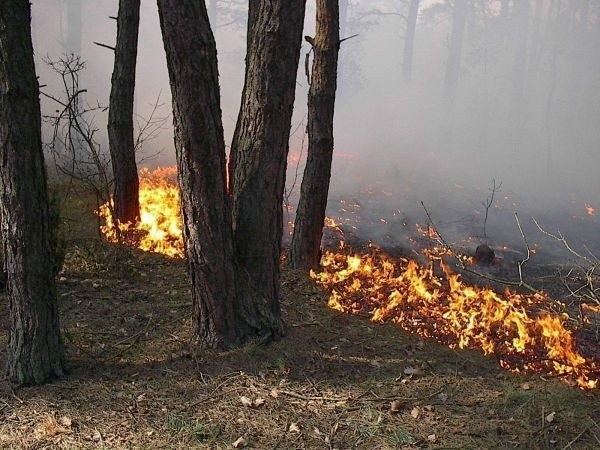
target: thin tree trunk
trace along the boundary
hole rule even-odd
[[[451,99],[454,94],[455,88],[460,76],[462,52],[463,41],[468,9],[468,4],[469,0],[456,0],[454,6],[452,24],[452,28],[449,45],[444,87],[445,95]]]
[[[515,54],[512,75],[512,91],[513,113],[516,117],[521,117],[524,106],[524,90],[527,59],[527,55],[530,19],[530,9],[528,1],[520,1],[515,6],[515,14],[514,47]]]
[[[55,270],[50,234],[46,175],[42,150],[39,93],[33,58],[30,24],[30,3],[26,0],[14,0],[10,2],[0,2],[0,111],[0,190],[1,194],[0,211],[5,269],[8,279],[8,292],[10,316],[7,373],[12,382],[22,385],[40,384],[54,378],[63,376],[63,349],[61,341],[54,274]]]
[[[115,185],[114,190],[115,214],[120,223],[136,222],[140,215],[139,196],[139,182],[135,155],[134,132],[133,123],[135,79],[138,39],[140,4],[140,0],[120,0],[117,23],[117,38],[113,73],[111,82],[110,105],[108,121],[109,144]]]
[[[63,0],[64,21],[63,24],[63,49],[66,54],[72,54],[81,56],[82,32],[82,0]]]
[[[403,76],[405,81],[409,82],[412,77],[412,69],[413,63],[414,45],[419,6],[419,0],[411,0],[409,8],[409,13],[407,19],[407,26],[404,43],[403,58]]]
[[[230,160],[233,200],[232,207],[235,247],[239,262],[249,276],[251,286],[267,303],[263,310],[273,317],[279,317],[279,270],[283,221],[283,198],[291,122],[305,9],[305,0],[251,0],[249,5],[248,52],[246,60],[246,75],[241,107],[231,148]]]
[[[314,54],[311,80],[308,98],[308,154],[304,173],[291,246],[290,263],[293,268],[316,269],[320,261],[320,247],[322,236],[330,181],[334,142],[333,133],[334,106],[337,83],[337,66],[340,41],[338,0],[317,0],[316,34],[312,43]]]

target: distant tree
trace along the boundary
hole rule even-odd
[[[82,0],[63,0],[63,13],[61,21],[62,30],[63,48],[64,53],[68,55],[69,54],[81,55],[82,35]]]
[[[39,93],[33,58],[30,23],[30,4],[28,0],[0,1],[0,189],[1,193],[0,212],[5,270],[7,274],[10,321],[7,373],[12,382],[22,385],[40,384],[63,375],[63,348],[61,343],[56,293],[54,260],[51,238],[45,167],[42,150]]]
[[[157,0],[172,90],[176,147],[184,224],[185,245],[192,285],[196,337],[201,345],[214,348],[232,348],[254,339],[275,339],[283,335],[284,329],[279,307],[279,262],[282,228],[283,187],[305,4],[304,0],[254,0],[249,3],[247,68],[242,105],[234,142],[231,185],[226,186],[226,170],[215,41],[210,27],[206,6],[203,0]]]
[[[334,110],[337,81],[337,69],[340,41],[338,0],[317,0],[316,34],[314,38],[306,38],[311,44],[314,55],[308,99],[308,153],[301,188],[290,252],[290,263],[293,268],[316,269],[320,261],[320,247],[322,236],[330,181],[334,142],[333,133]]]
[[[135,80],[139,24],[140,0],[120,0],[117,21],[117,38],[115,50],[114,68],[112,76],[108,122],[108,130],[109,144],[114,180],[114,208],[116,216],[120,223],[135,222],[139,217],[140,212],[139,199],[139,183],[136,164],[133,121]]]
[[[452,28],[449,41],[448,54],[444,85],[444,91],[447,97],[453,97],[456,85],[460,76],[461,66],[462,50],[467,17],[468,13],[469,0],[455,0],[453,9],[452,20]]]
[[[405,81],[410,81],[412,76],[413,57],[414,51],[414,45],[419,6],[420,0],[410,0],[409,10],[407,18],[407,26],[405,35],[403,55],[403,77]]]

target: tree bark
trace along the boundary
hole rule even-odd
[[[139,181],[136,166],[133,121],[136,62],[137,54],[140,4],[140,0],[120,0],[117,22],[117,38],[113,74],[112,73],[108,127],[109,144],[114,180],[114,192],[115,214],[119,222],[124,223],[130,222],[135,223],[139,218],[140,211],[139,200]]]
[[[227,193],[225,151],[221,114],[216,49],[214,37],[211,31],[205,3],[200,0],[181,2],[177,0],[158,0],[159,11],[172,93],[175,131],[175,142],[178,164],[186,255],[189,263],[197,340],[203,346],[220,349],[233,348],[255,339],[276,339],[284,333],[284,327],[279,312],[278,297],[265,297],[257,286],[248,269],[239,259],[235,251],[230,197]],[[278,275],[278,267],[269,266],[264,269],[273,271],[262,275],[262,279],[269,279]],[[264,240],[275,240],[276,236],[267,234]],[[275,56],[270,54],[268,60],[274,62]],[[276,216],[276,208],[273,204],[272,216]],[[269,168],[273,161],[264,161]],[[262,248],[250,249],[259,253]],[[281,208],[282,197],[277,205]]]
[[[337,83],[337,66],[340,41],[339,30],[339,15],[338,0],[317,0],[316,34],[312,43],[314,54],[311,80],[308,98],[308,152],[294,228],[290,254],[290,265],[295,268],[316,269],[320,261],[320,251],[329,187],[334,144],[333,129],[335,98]]]
[[[414,44],[419,6],[419,0],[411,0],[409,8],[409,13],[407,19],[407,26],[404,43],[403,58],[403,77],[406,82],[410,81],[412,77],[412,71],[414,48]]]
[[[242,101],[230,154],[230,169],[233,199],[232,209],[235,249],[240,264],[249,276],[250,285],[267,303],[260,309],[273,318],[279,318],[279,270],[283,221],[282,207],[290,131],[305,9],[305,0],[251,0],[249,4],[248,49],[245,80]]]
[[[469,0],[456,0],[454,5],[451,36],[450,37],[448,59],[445,76],[444,89],[446,96],[450,98],[453,97],[456,85],[460,76],[462,51]]]
[[[8,292],[10,316],[7,373],[10,380],[20,385],[40,384],[54,378],[63,376],[63,350],[60,333],[54,272],[54,261],[50,235],[46,174],[42,150],[39,93],[33,58],[30,24],[30,3],[26,0],[14,0],[10,2],[0,2],[0,184],[0,211],[5,269],[8,277]]]

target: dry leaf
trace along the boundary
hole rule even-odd
[[[277,398],[279,395],[279,391],[278,393],[277,389],[273,389],[271,390],[269,395],[274,398]]]
[[[259,397],[254,400],[254,406],[258,407],[265,403],[265,399]]]
[[[530,390],[531,388],[529,384],[527,383],[523,383],[521,386],[522,389],[525,390]]]
[[[72,425],[72,421],[69,417],[65,416],[63,416],[58,419],[58,423],[63,426],[66,427],[71,427]]]
[[[248,443],[241,435],[236,441],[232,443],[232,446],[235,448],[242,448],[247,446],[248,444]]]
[[[98,430],[94,430],[94,432],[91,437],[91,438],[94,442],[98,442],[101,441],[102,437],[99,431]]]
[[[403,405],[403,402],[399,400],[395,400],[391,402],[390,408],[390,412],[395,413],[399,412],[401,409]]]
[[[296,433],[300,432],[300,427],[296,424],[298,423],[292,422],[289,427],[288,430],[288,432],[296,432]]]
[[[431,434],[427,436],[427,440],[431,442],[435,442],[437,439],[437,438],[435,434]]]
[[[549,414],[545,417],[546,422],[550,423],[554,421],[556,413],[554,412],[553,412]]]
[[[419,407],[414,407],[411,411],[411,415],[414,419],[418,419],[420,415],[421,412]]]
[[[245,396],[241,396],[240,398],[241,402],[243,405],[248,407],[252,406],[253,403],[251,399]]]
[[[404,374],[409,375],[421,375],[424,373],[422,369],[417,367],[406,367],[404,370]]]

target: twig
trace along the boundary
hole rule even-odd
[[[522,277],[522,267],[530,258],[530,250],[516,213],[515,212],[515,217],[522,236],[525,242],[527,249],[527,256],[523,260],[519,261],[519,281],[514,281],[493,277],[484,273],[474,270],[466,266],[464,261],[460,256],[447,242],[443,237],[439,230],[436,226],[430,214],[423,201],[421,201],[421,204],[426,213],[427,217],[438,237],[439,241],[444,248],[446,250],[456,259],[458,267],[463,271],[487,280],[507,286],[520,287],[524,288],[534,293],[540,294],[542,292],[524,281]]]
[[[109,46],[109,45],[97,42],[93,42],[94,44],[99,46],[105,48],[112,50],[113,52],[116,51],[115,47]]]

